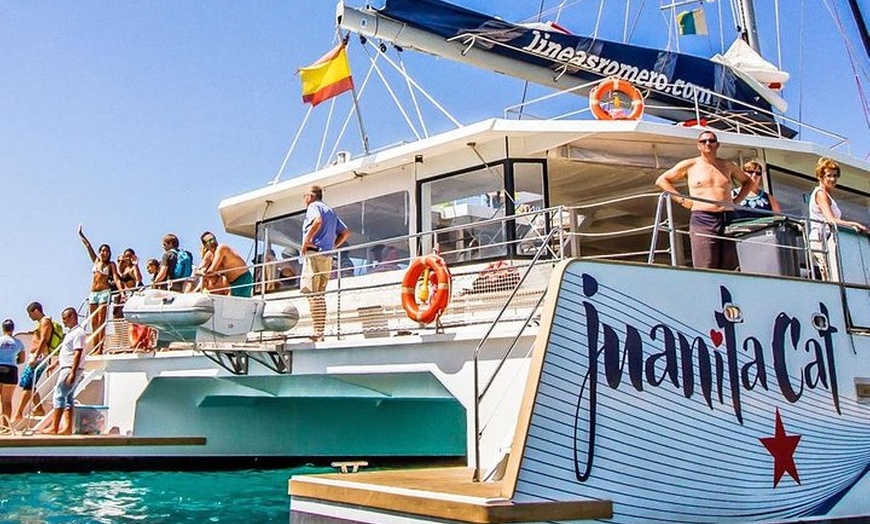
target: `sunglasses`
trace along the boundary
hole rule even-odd
[[[762,171],[760,170],[747,170],[746,173],[753,176],[758,176],[762,175]]]
[[[700,144],[714,144],[718,142],[718,139],[714,138],[709,138],[711,139],[699,139],[698,142]]]

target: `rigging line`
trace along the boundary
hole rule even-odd
[[[402,57],[402,52],[398,46],[393,46],[397,53],[399,64],[401,68],[402,75],[405,79],[409,94],[411,99],[424,136],[428,137],[429,135],[420,107],[411,83],[408,81],[409,75]]]
[[[739,9],[737,4],[737,0],[730,0],[729,5],[731,12],[734,27],[739,36],[741,29],[739,24],[741,17],[739,13]]]
[[[567,0],[563,0],[556,8],[556,11],[555,22],[558,23],[561,17],[561,15],[563,11],[566,4]]]
[[[641,0],[641,4],[637,11],[637,15],[635,18],[634,22],[627,38],[626,43],[630,41],[634,33],[641,18],[641,14],[645,6],[646,0]]]
[[[870,57],[870,34],[868,34],[868,29],[856,0],[848,0],[848,4],[852,12],[857,27],[866,51],[869,59]]]
[[[592,38],[597,40],[600,27],[603,11],[605,0],[600,0],[598,13],[597,16],[595,26],[592,37]]]
[[[804,50],[805,25],[806,11],[806,0],[802,0],[801,5],[800,30],[800,39],[798,63],[799,83],[798,87],[799,91],[798,98],[798,122],[802,122],[803,104],[803,97],[804,91],[803,86]],[[798,131],[797,138],[802,138],[802,132],[803,126],[798,126]]]
[[[560,4],[552,8],[540,12],[534,16],[531,16],[521,20],[519,23],[529,23],[534,21],[543,19],[544,16],[548,16],[553,13],[557,13],[557,20],[564,8],[571,7],[585,0],[574,0],[569,3],[568,0],[563,0]]]
[[[316,165],[316,169],[320,169],[321,165],[322,157],[328,133],[331,123],[332,117],[334,112],[336,97],[332,97],[330,101],[330,105],[325,126],[318,153],[317,161]]]
[[[774,0],[775,18],[776,41],[777,47],[777,66],[781,71],[783,67],[782,56],[782,48],[780,12],[779,5],[779,0]]]
[[[676,51],[679,52],[679,41],[678,30],[676,27],[676,8],[672,6],[670,10],[666,9],[661,12],[661,16],[665,19],[668,38],[666,46],[666,51],[671,51],[674,45],[674,41],[676,41]]]
[[[718,2],[717,1],[718,23],[719,34],[720,44],[720,52],[724,52],[725,48],[724,39],[724,27],[723,18],[722,1]]]
[[[843,24],[835,5],[830,4],[827,0],[822,0],[825,6],[834,19],[836,25],[849,57],[849,64],[854,76],[856,82],[856,86],[864,113],[865,120],[870,128],[870,104],[864,96],[860,77],[857,66],[857,56],[846,33],[844,24]]]
[[[277,184],[292,154],[305,126],[306,125],[314,107],[313,105],[309,105],[308,109],[300,126],[292,142],[275,177],[271,182],[272,185]]]
[[[623,28],[623,43],[627,43],[627,38],[629,22],[630,12],[630,4],[631,4],[630,0],[626,0],[625,5],[624,19]]]
[[[411,120],[389,83],[379,67],[375,66],[375,71],[383,83],[387,92],[392,99],[400,113],[411,130],[417,140],[421,140],[421,136],[413,124]],[[385,53],[381,50],[379,46],[375,46],[373,42],[371,45],[375,47],[379,56],[381,55],[386,57]],[[374,65],[374,60],[364,45],[363,49]]]
[[[522,120],[529,87],[530,83],[527,79],[524,83],[520,104],[520,107],[518,119]],[[539,6],[538,13],[536,21],[540,22],[542,18],[543,9],[545,0],[541,0]]]
[[[453,124],[458,128],[462,127],[462,124],[457,120],[440,104],[422,87],[412,78],[408,75],[407,79],[427,100]],[[382,56],[387,63],[392,66],[400,75],[402,70],[385,54],[379,52],[377,56]]]

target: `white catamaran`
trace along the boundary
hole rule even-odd
[[[813,172],[819,156],[832,157],[840,166],[837,200],[844,215],[868,224],[870,163],[795,137],[804,124],[782,117],[783,101],[771,84],[788,78],[742,43],[713,60],[572,35],[557,25],[514,24],[438,0],[388,0],[382,9],[337,7],[338,27],[358,33],[386,60],[387,44],[462,61],[556,88],[558,96],[588,95],[593,108],[550,119],[514,118],[515,112],[363,155],[341,154],[328,166],[224,200],[219,207],[226,231],[258,242],[255,298],[145,290],[127,301],[124,320],[111,321],[106,354],[92,358],[78,397],[80,403],[105,406],[107,435],[63,437],[0,436],[0,455],[6,469],[98,467],[221,467],[339,461],[380,465],[414,462],[453,467],[302,477],[291,480],[291,523],[528,522],[788,522],[870,516],[870,244],[866,235],[833,227],[829,244],[810,249],[806,198],[816,184]],[[738,272],[692,268],[688,234],[689,213],[655,188],[655,179],[681,159],[697,155],[697,137],[704,128],[718,133],[720,156],[738,162],[763,159],[765,188],[777,197],[783,212],[736,225],[728,232],[741,257]],[[324,298],[327,321],[324,341],[315,341],[310,297],[299,291],[299,247],[305,209],[302,197],[313,183],[324,188],[326,199],[354,233],[349,244],[334,252],[335,264]],[[157,328],[159,351],[130,352],[125,341],[130,321]],[[817,254],[836,268],[825,280],[813,266]]]

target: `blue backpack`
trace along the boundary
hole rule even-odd
[[[192,276],[192,271],[193,261],[191,253],[189,251],[182,249],[175,249],[176,261],[172,274],[172,280],[186,278]]]

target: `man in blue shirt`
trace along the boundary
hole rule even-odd
[[[309,295],[309,301],[314,328],[314,333],[311,338],[315,342],[323,340],[326,316],[326,303],[323,294],[327,286],[332,268],[332,255],[326,253],[339,247],[346,242],[351,233],[345,224],[329,206],[322,202],[322,187],[313,184],[302,197],[307,207],[306,216],[303,223],[301,252],[304,257],[301,291]]]

